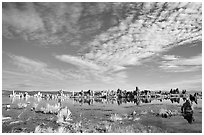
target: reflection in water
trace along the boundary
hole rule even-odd
[[[140,105],[142,103],[152,103],[152,101],[157,101],[161,102],[170,100],[172,104],[173,103],[180,103],[180,98],[172,98],[168,99],[166,98],[162,99],[150,98],[141,98],[137,97],[139,98],[106,98],[108,99],[100,98],[86,98],[88,99],[84,98],[73,98],[73,103],[80,103],[80,105],[86,104],[91,105],[95,104],[93,103],[108,104],[116,104],[120,105],[129,103],[133,103],[137,105]]]
[[[132,103],[136,105],[144,104],[149,103],[149,104],[153,103],[153,104],[161,102],[160,103],[166,102],[164,103],[168,103],[167,102],[174,104],[174,103],[179,104],[180,104],[186,101],[186,99],[184,98],[182,98],[183,100],[181,103],[181,98],[163,98],[164,99],[160,98],[141,98],[137,97],[139,98],[106,98],[108,99],[102,98],[73,98],[73,103],[80,103],[81,105],[85,104],[92,105],[95,103],[106,104],[115,104],[120,105],[125,104]]]
[[[26,98],[14,97],[10,97],[10,101],[12,104],[16,102],[17,101],[28,101],[30,99],[28,98],[24,97]],[[37,102],[40,102],[41,98],[40,100]]]
[[[82,106],[83,105],[92,105],[96,103],[103,104],[115,104],[120,105],[125,104],[132,103],[136,105],[144,104],[149,103],[149,104],[166,103],[170,103],[175,104],[173,103],[180,104],[181,104],[185,102],[186,100],[186,98],[182,98],[182,103],[180,99],[181,98],[153,98],[149,97],[143,98],[139,97],[133,98],[78,98],[80,97],[76,98],[46,98],[36,97],[24,98],[10,97],[10,99],[11,103],[15,104],[16,101],[21,102],[21,101],[26,102],[28,102],[29,99],[31,99],[38,103],[42,101],[44,102],[48,102],[53,101],[58,102],[60,106],[62,106],[62,102],[68,102],[73,104],[78,103]]]
[[[88,99],[80,98],[76,98],[72,100],[75,102],[73,103],[77,102],[81,104],[80,105],[86,104],[91,105],[93,105],[94,101],[94,99]],[[101,102],[102,102],[102,101],[101,100]]]
[[[120,105],[122,104],[133,103],[137,105],[140,105],[141,101],[142,101],[141,98],[118,98],[117,100],[117,104]]]
[[[175,103],[180,103],[180,98],[171,98],[170,100],[172,103],[177,102]]]

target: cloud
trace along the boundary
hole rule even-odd
[[[16,3],[3,2],[2,11],[2,27],[3,37],[8,38],[22,38],[26,40],[33,40],[37,41],[42,45],[58,45],[65,42],[74,45],[82,42],[86,39],[84,35],[95,34],[102,28],[104,28],[106,24],[106,21],[103,21],[103,16],[109,14],[113,14],[109,11],[111,11],[112,3],[75,3],[71,2],[63,3],[62,2],[58,3],[51,3],[53,2],[47,3],[43,2],[37,3],[38,2],[33,3],[27,2],[29,3],[24,3],[20,2]]]
[[[75,25],[79,18],[81,10],[79,5],[77,3],[71,4],[67,4],[63,5],[63,3],[57,3],[59,4],[51,3],[2,3],[4,4],[3,9],[3,16],[2,14],[3,22],[3,36],[8,37],[12,37],[19,36],[25,39],[26,40],[39,40],[41,43],[46,44],[55,44],[59,43],[69,37],[72,38],[71,35],[77,33],[77,29]]]
[[[23,37],[27,39],[28,37],[26,33],[26,31],[30,34],[33,32],[41,32],[44,26],[43,27],[43,22],[35,10],[33,6],[33,4],[27,3],[27,8],[26,8],[22,10],[26,10],[26,12],[16,9],[15,6],[9,3],[3,3],[3,17],[2,15],[3,21],[3,35],[7,37],[14,37],[15,35],[22,34]]]
[[[44,63],[37,61],[32,60],[24,57],[23,56],[9,55],[13,60],[13,64],[17,65],[18,67],[22,68],[27,71],[39,71],[44,69],[44,67],[45,69],[47,65]]]
[[[112,83],[113,79],[116,82],[118,82],[122,80],[127,77],[125,73],[123,72],[119,72],[117,71],[121,71],[125,68],[121,67],[117,67],[117,66],[110,67],[103,65],[101,65],[93,61],[88,60],[84,59],[81,57],[66,55],[56,55],[55,58],[63,62],[65,62],[76,66],[81,74],[86,77],[83,79],[86,79],[92,81],[92,80],[105,82],[106,83]],[[114,73],[116,71],[119,73]]]
[[[18,56],[9,54],[8,56],[12,59],[12,64],[16,65],[17,68],[16,68],[12,70],[4,70],[3,73],[3,87],[6,88],[10,89],[14,88],[27,89],[52,89],[71,88],[76,89],[76,86],[70,86],[73,85],[78,85],[80,82],[81,86],[90,83],[91,86],[94,81],[95,84],[103,84],[103,83],[111,85],[109,86],[116,85],[120,82],[123,83],[125,82],[120,79],[126,77],[126,74],[124,72],[120,72],[115,74],[111,74],[111,72],[104,72],[96,68],[91,64],[87,62],[86,64],[82,61],[71,58],[71,62],[74,64],[73,60],[77,60],[75,65],[80,69],[74,69],[62,70],[54,68],[51,68],[50,66],[43,62],[38,60],[34,60],[23,56]],[[19,85],[21,84],[26,84],[24,85]],[[65,57],[66,59],[69,57]],[[54,86],[53,82],[55,82]],[[59,55],[58,58],[60,58]],[[79,63],[81,62],[82,64]]]
[[[65,54],[55,56],[58,60],[78,66],[79,71],[75,71],[81,76],[90,80],[94,79],[101,80],[105,82],[110,82],[115,80],[126,83],[127,74],[128,66],[142,65],[146,58],[151,58],[157,54],[168,50],[176,46],[183,45],[194,42],[202,41],[202,3],[28,3],[23,3],[24,6],[20,8],[14,3],[6,3],[3,7],[2,15],[3,25],[3,36],[8,38],[11,37],[19,36],[27,40],[36,40],[46,44],[59,44],[66,41],[73,45],[76,44],[78,45],[84,43],[84,50],[80,48],[81,52],[81,56],[73,56]],[[45,74],[59,74],[63,79],[64,75],[63,72],[67,72],[48,68],[48,65],[41,63],[35,68],[39,71],[43,67]],[[184,71],[185,64],[190,63],[195,65],[195,63],[186,59],[182,59],[183,65],[175,64],[169,65],[181,68],[180,71]],[[30,67],[26,67],[27,62],[23,61],[20,66],[30,70]],[[180,58],[170,56],[168,60],[173,61]],[[187,65],[190,67],[200,69],[200,65],[195,66]],[[30,16],[36,19],[29,20]]]
[[[94,61],[94,62],[111,67],[115,66],[118,67],[126,68],[126,66],[139,65],[143,63],[143,60],[152,57],[156,54],[166,51],[176,46],[183,45],[186,43],[196,42],[202,40],[202,26],[201,24],[202,20],[201,18],[202,14],[201,7],[201,3],[149,3],[144,3],[142,7],[140,7],[140,13],[138,14],[134,12],[126,14],[127,18],[121,21],[118,26],[115,26],[100,34],[96,36],[94,40],[89,43],[89,51],[84,53],[85,59]],[[136,4],[135,7],[134,8],[137,8]]]
[[[90,61],[83,60],[82,58],[72,56],[68,55],[58,55],[54,57],[56,57],[56,58],[64,62],[73,64],[74,65],[78,66],[82,68],[87,68],[97,70],[101,69],[100,68],[99,66],[95,64]]]
[[[13,64],[18,66],[18,68],[27,73],[41,78],[41,79],[45,78],[50,77],[49,79],[55,79],[53,80],[59,79],[59,80],[76,79],[80,79],[84,77],[78,73],[74,71],[68,70],[63,70],[52,68],[50,68],[47,64],[40,61],[30,59],[22,56],[10,55],[9,55],[12,60],[13,60]],[[21,73],[9,72],[10,73],[19,75]]]
[[[202,66],[202,56],[201,54],[199,55],[188,58],[182,58],[177,56],[171,55],[164,55],[163,58],[164,59],[161,63],[161,64],[160,68],[167,72],[190,72],[197,71],[201,70]]]
[[[162,58],[166,60],[175,60],[179,59],[179,57],[174,55],[164,55]]]
[[[95,36],[95,38],[89,42],[89,46],[82,51],[80,57],[75,56],[63,55],[55,57],[60,60],[77,66],[81,68],[81,72],[85,73],[88,76],[93,76],[102,80],[107,80],[107,82],[118,77],[115,76],[119,72],[123,72],[123,76],[121,78],[122,81],[126,82],[127,75],[125,70],[128,70],[128,66],[132,66],[139,65],[143,64],[144,60],[152,57],[159,53],[166,51],[176,46],[183,45],[186,43],[196,42],[202,40],[201,9],[201,3],[156,3],[152,3],[151,2],[149,6],[148,3],[140,4],[125,3],[124,5],[119,4],[119,9],[126,7],[127,10],[131,10],[131,12],[125,12],[118,25],[111,27],[105,31]],[[86,67],[86,69],[82,69],[82,67]]]
[[[56,44],[57,45],[64,43],[68,45],[81,45],[86,46],[90,44],[91,52],[96,56],[100,56],[102,61],[108,57],[120,57],[121,60],[120,65],[131,65],[140,64],[139,60],[148,57],[176,45],[181,45],[185,43],[201,40],[202,17],[201,3],[143,3],[139,2],[131,3],[71,3],[12,3],[3,2],[2,7],[2,29],[3,37],[10,38],[15,38],[20,37],[26,40],[33,40],[37,41],[41,44],[46,45]],[[97,53],[91,51],[97,50]],[[111,62],[117,61],[111,59]],[[103,54],[107,52],[109,54]]]

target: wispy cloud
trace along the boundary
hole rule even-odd
[[[87,68],[97,70],[101,69],[100,68],[99,66],[95,64],[90,61],[88,61],[80,57],[76,57],[68,55],[58,55],[54,57],[56,57],[56,58],[62,61],[73,64],[74,65],[78,66],[82,68]]]
[[[41,71],[48,66],[46,64],[39,61],[35,61],[22,56],[10,55],[9,55],[13,60],[13,64],[17,65],[20,69],[21,68],[26,71]]]
[[[56,55],[55,58],[63,62],[65,62],[74,65],[78,68],[79,72],[84,75],[86,79],[92,81],[90,80],[101,81],[107,83],[113,83],[112,81],[118,82],[122,80],[119,79],[125,80],[123,79],[127,77],[125,73],[123,72],[113,73],[116,71],[120,71],[124,69],[122,67],[118,67],[114,66],[110,67],[104,65],[100,65],[100,64],[95,62],[95,61],[88,60],[81,57],[66,55]]]
[[[40,43],[44,45],[49,45],[53,44],[57,45],[61,43],[68,42],[73,45],[80,44],[81,39],[84,34],[89,34],[96,33],[100,29],[106,24],[102,20],[104,19],[99,16],[100,15],[106,14],[111,11],[111,7],[112,3],[73,3],[69,2],[65,3],[42,3],[44,2],[36,3],[19,3],[21,2],[15,3],[11,3],[3,2],[2,15],[3,28],[2,26],[3,36],[7,38],[20,37],[26,40],[36,40]]]
[[[17,65],[21,70],[25,71],[25,72],[36,76],[36,75],[42,78],[49,77],[47,76],[52,77],[49,79],[57,79],[61,80],[68,79],[79,79],[84,76],[81,76],[80,74],[70,70],[63,70],[52,68],[49,67],[46,63],[39,61],[30,59],[22,56],[10,55],[9,55],[13,60],[13,64]]]
[[[6,38],[17,36],[24,38],[26,40],[37,40],[44,44],[57,44],[64,40],[68,38],[67,40],[71,40],[72,38],[71,34],[75,34],[77,33],[77,29],[75,25],[79,18],[81,14],[80,14],[82,9],[80,7],[80,2],[79,4],[75,3],[65,4],[61,3],[55,4],[57,3],[3,3],[3,16],[2,14],[3,22],[3,36],[8,37]]]
[[[201,3],[154,3],[150,4],[150,6],[147,2],[141,10],[142,13],[137,16],[137,19],[135,19],[137,14],[133,13],[131,14],[127,14],[128,17],[120,22],[119,26],[112,27],[107,31],[101,34],[96,36],[95,40],[90,43],[90,51],[85,54],[85,58],[104,65],[113,66],[124,67],[128,65],[137,65],[142,64],[143,60],[156,54],[161,52],[166,51],[171,48],[186,43],[194,42],[202,40],[201,21],[202,23],[201,14]]]
[[[68,54],[56,55],[55,58],[63,62],[71,64],[77,67],[74,71],[67,70],[63,70],[52,68],[45,63],[37,60],[33,60],[22,56],[11,56],[17,66],[27,72],[38,72],[42,75],[63,80],[71,77],[89,81],[93,80],[100,81],[107,83],[113,83],[122,85],[127,83],[127,71],[130,66],[143,65],[146,59],[150,59],[154,56],[177,46],[195,42],[202,41],[202,3],[22,3],[18,4],[14,3],[3,3],[2,15],[3,31],[3,36],[7,38],[20,37],[26,40],[35,40],[47,45],[65,43],[68,45],[79,45],[83,43],[83,49],[81,48],[80,56],[73,56]],[[200,70],[201,66],[201,56],[193,57],[189,59],[177,57],[178,56],[169,55],[164,58],[161,68],[171,72],[183,72]]]
[[[169,61],[174,60],[180,59],[179,58],[179,56],[171,55],[164,55],[162,58],[165,60],[171,60]]]
[[[23,90],[30,89],[41,89],[45,90],[52,89],[60,89],[65,88],[63,89],[68,89],[73,88],[71,89],[76,89],[75,85],[79,84],[80,83],[82,87],[84,85],[83,84],[87,82],[86,77],[86,76],[79,71],[78,70],[70,69],[65,70],[57,68],[52,68],[52,66],[45,63],[41,61],[32,59],[22,56],[18,56],[10,54],[8,54],[12,61],[11,61],[14,66],[15,64],[15,69],[11,68],[12,69],[4,69],[2,73],[3,79],[3,88],[10,89],[25,89]],[[25,84],[26,85],[21,85],[21,84]]]
[[[164,55],[163,58],[164,59],[161,63],[161,64],[160,68],[167,72],[188,72],[197,71],[201,70],[202,66],[202,55],[200,54],[201,55],[191,57],[189,58],[182,58],[177,56],[171,55]]]
[[[135,3],[135,7],[128,3],[124,5],[128,9],[132,9],[132,11],[138,11],[138,13],[134,12],[126,12],[125,14],[126,18],[121,19],[118,25],[110,28],[106,31],[100,34],[95,36],[95,39],[89,42],[88,49],[86,48],[81,57],[65,55],[57,56],[55,57],[58,59],[65,62],[70,63],[79,67],[88,67],[87,69],[83,69],[82,72],[97,77],[102,77],[106,80],[114,80],[117,71],[123,71],[124,75],[121,79],[125,82],[125,78],[127,77],[126,72],[128,66],[132,66],[139,65],[143,64],[143,60],[162,52],[185,43],[196,42],[202,40],[201,21],[202,23],[201,14],[202,12],[201,7],[201,3],[145,3],[138,8]]]

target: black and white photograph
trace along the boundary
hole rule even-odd
[[[2,6],[2,109],[2,133],[202,133],[202,2],[148,2],[118,1],[108,2],[104,1],[87,2],[83,1],[79,2],[6,2],[1,2]]]

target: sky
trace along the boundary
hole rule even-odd
[[[12,90],[57,90],[61,89],[70,91],[89,90],[115,90],[119,88],[126,90],[133,90],[137,85],[140,89],[159,90],[168,90],[175,88],[190,90],[202,90],[202,3],[153,3],[149,2],[143,3],[136,2],[132,3],[119,2],[113,3],[45,3],[8,3],[2,2],[2,85],[3,89]]]

